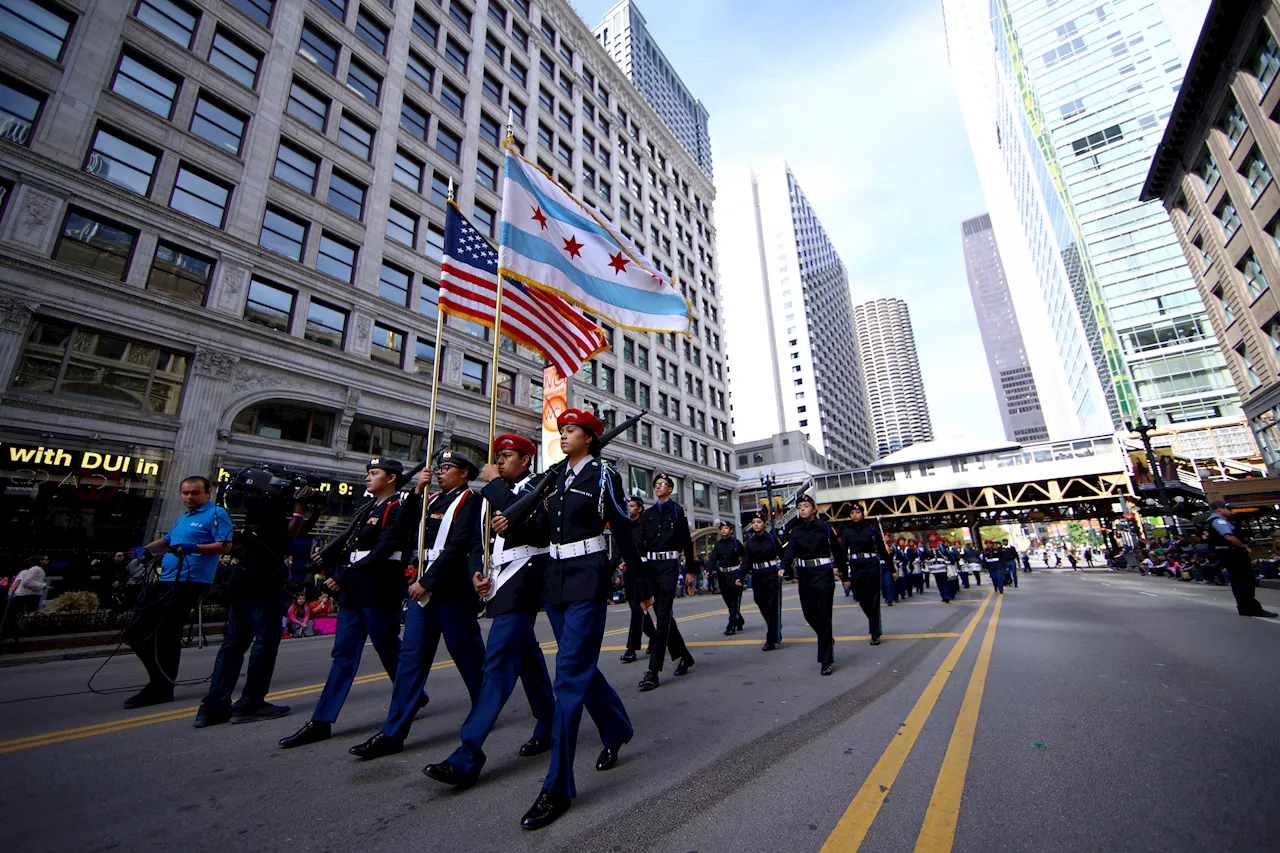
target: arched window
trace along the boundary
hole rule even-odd
[[[247,434],[325,447],[330,445],[333,430],[334,413],[311,409],[293,401],[267,401],[244,409],[235,418],[231,427],[233,433]]]

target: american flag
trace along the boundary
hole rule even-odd
[[[601,329],[570,304],[558,296],[530,288],[512,279],[503,279],[501,334],[545,357],[566,377],[575,373],[596,354],[609,348]],[[450,200],[447,207],[439,309],[492,328],[494,324],[497,278],[498,252]]]

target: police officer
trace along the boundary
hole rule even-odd
[[[406,610],[404,632],[390,706],[382,730],[348,752],[365,760],[400,752],[416,712],[427,702],[423,690],[442,636],[474,705],[480,689],[485,653],[477,616],[477,594],[473,585],[470,556],[474,547],[479,547],[481,498],[466,485],[480,473],[477,465],[461,452],[445,449],[436,454],[435,476],[440,489],[427,503],[428,520],[423,542],[425,570],[407,591],[411,601]],[[420,523],[422,491],[417,488],[402,510],[406,531]],[[425,488],[432,472],[424,471],[418,485]]]
[[[596,761],[597,771],[607,771],[616,765],[619,749],[633,737],[633,729],[620,698],[598,669],[608,599],[612,586],[612,572],[603,533],[607,524],[629,568],[643,570],[643,564],[630,532],[631,524],[622,502],[624,494],[618,471],[598,460],[605,425],[591,413],[569,407],[556,418],[567,463],[542,504],[523,524],[546,527],[550,535],[550,552],[543,585],[543,603],[557,641],[554,714],[551,739],[551,762],[539,795],[520,823],[527,830],[537,830],[551,823],[568,810],[577,792],[572,769],[582,711],[586,706],[596,722],[604,747]],[[494,529],[502,534],[508,528],[495,522]]]
[[[878,525],[865,519],[862,505],[854,504],[850,509],[850,522],[844,529],[842,539],[849,561],[848,573],[851,579],[853,593],[867,618],[872,646],[881,644],[882,626],[880,612],[880,600],[883,581],[883,567],[892,563]]]
[[[773,651],[781,641],[781,586],[784,573],[781,563],[782,549],[773,533],[766,530],[766,522],[764,513],[757,512],[751,521],[750,529],[743,540],[743,563],[752,572],[751,585],[755,602],[766,624],[766,641],[761,651]]]
[[[315,564],[332,571],[324,586],[338,595],[340,603],[330,671],[311,718],[299,731],[278,741],[281,747],[291,748],[326,740],[352,685],[366,640],[371,641],[388,676],[395,680],[400,650],[399,615],[405,587],[403,568],[404,534],[400,524],[401,503],[397,490],[404,468],[398,460],[377,456],[367,463],[365,486],[374,499],[359,510],[346,530],[312,559]]]
[[[832,618],[835,574],[838,569],[844,583],[848,585],[846,552],[837,537],[826,522],[817,518],[815,502],[810,495],[802,495],[797,501],[798,517],[791,520],[784,531],[787,539],[782,558],[793,567],[797,577],[802,610],[806,620],[817,635],[818,641],[817,659],[821,667],[821,675],[828,676],[833,673],[834,653]]]
[[[533,735],[518,751],[522,758],[548,752],[554,705],[554,695],[542,648],[534,635],[535,621],[542,604],[542,586],[549,547],[547,528],[514,527],[494,540],[488,574],[484,571],[482,543],[477,543],[471,555],[472,585],[485,603],[485,615],[492,619],[486,647],[482,683],[476,700],[461,729],[461,744],[445,761],[425,767],[423,773],[449,785],[464,786],[475,783],[486,760],[482,746],[520,678],[536,722]],[[516,434],[497,435],[493,446],[497,463],[484,466],[479,477],[487,483],[481,494],[495,513],[500,513],[531,486],[534,478],[530,466],[537,449],[532,441]]]
[[[653,641],[648,670],[639,684],[640,691],[647,692],[659,687],[659,677],[669,648],[672,661],[678,661],[675,671],[676,677],[687,674],[694,661],[675,622],[672,611],[680,569],[679,558],[684,555],[687,574],[692,577],[699,571],[685,509],[670,497],[675,483],[666,473],[659,473],[653,481],[656,502],[641,514],[642,541],[650,587],[653,591],[657,634]]]
[[[1277,614],[1264,609],[1255,597],[1256,582],[1246,546],[1236,533],[1234,525],[1230,521],[1232,510],[1227,501],[1217,500],[1210,503],[1212,512],[1208,520],[1208,543],[1211,550],[1227,573],[1240,615],[1268,618],[1275,618]]]
[[[720,520],[718,527],[720,537],[713,548],[708,561],[708,571],[719,574],[719,589],[728,611],[728,623],[723,635],[730,636],[745,628],[745,622],[741,614],[744,573],[742,564],[743,546],[733,535],[733,524],[727,520]]]
[[[626,648],[620,659],[623,663],[635,663],[640,645],[641,633],[649,639],[650,650],[656,631],[653,619],[642,603],[650,596],[640,568],[633,569],[626,564],[621,549],[615,549],[613,564],[614,569],[621,567],[624,575],[624,589],[631,615]],[[631,496],[627,504],[631,525],[631,533],[637,552],[641,552],[642,529],[638,523],[645,507],[641,497]],[[641,588],[646,588],[645,592],[641,594]]]

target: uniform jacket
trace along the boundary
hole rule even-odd
[[[807,521],[797,517],[789,522],[784,532],[787,538],[783,553],[784,562],[789,566],[796,560],[830,559],[840,572],[842,579],[848,580],[848,564],[845,550],[835,533],[826,522],[815,518]],[[814,569],[797,567],[799,576],[803,579],[807,577],[818,577],[825,585],[824,575],[830,576],[829,568]]]
[[[891,567],[892,563],[877,525],[865,520],[847,525],[844,529],[842,538],[844,549],[848,554],[867,553],[874,553],[884,566]],[[861,558],[851,561],[853,569],[863,571],[879,571],[881,567],[871,560]]]
[[[774,535],[766,530],[760,533],[748,532],[742,544],[744,554],[743,558],[746,563],[753,565],[781,559],[783,549]],[[757,571],[777,572],[780,566],[752,570]]]
[[[1005,560],[1001,553],[1001,549],[997,548],[982,551],[981,560],[984,568],[994,571],[998,569],[1002,571]]]
[[[485,616],[493,617],[509,613],[535,614],[542,609],[542,586],[547,560],[546,554],[531,558],[519,571],[506,581],[486,604]],[[500,478],[495,478],[484,487],[481,494],[494,511],[503,511],[520,495],[535,487],[539,478],[531,479],[516,489]],[[522,546],[547,547],[549,538],[546,526],[532,527],[512,525],[504,537],[504,546],[509,549]],[[470,573],[483,572],[483,540],[478,536],[471,552]],[[504,568],[509,570],[510,564]]]
[[[652,591],[643,567],[638,567],[633,570],[628,562],[624,572],[624,589],[628,602],[636,602],[645,600],[652,596]],[[631,522],[630,534],[636,553],[643,555],[642,539],[643,531],[638,522]],[[616,571],[621,563],[625,562],[622,550],[615,541],[610,567]]]
[[[683,507],[672,499],[662,503],[655,503],[646,508],[641,515],[640,524],[642,535],[640,540],[642,550],[646,555],[654,552],[677,551],[682,552],[685,558],[685,572],[695,572],[698,566],[686,513]],[[678,573],[674,561],[654,561],[653,570],[673,574]]]
[[[479,545],[481,501],[475,492],[464,486],[445,492],[436,493],[428,499],[426,532],[423,548],[432,548],[445,514],[456,502],[461,501],[440,554],[426,565],[417,582],[432,594],[432,602],[475,602],[477,598],[471,579],[471,551]],[[421,494],[413,493],[407,498],[402,511],[413,533],[405,538],[416,544],[416,535],[421,516]]]
[[[1000,555],[1001,559],[1012,562],[1017,560],[1018,554],[1017,549],[1010,545],[997,547],[997,551]]]
[[[724,572],[741,571],[744,551],[742,543],[732,536],[726,539],[722,538],[717,540],[709,557],[707,569]]]
[[[337,537],[320,554],[326,567],[332,569],[331,576],[339,585],[339,602],[344,607],[378,606],[392,609],[398,608],[405,595],[403,522],[402,518],[403,506],[399,495],[393,495],[381,502],[369,503],[358,512],[349,526],[350,534]],[[368,551],[367,555],[352,564],[347,555],[355,551]],[[391,557],[396,551],[401,553],[399,560]]]

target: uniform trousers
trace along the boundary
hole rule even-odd
[[[1217,551],[1216,553],[1222,566],[1226,571],[1237,606],[1238,612],[1242,615],[1253,615],[1263,610],[1262,606],[1255,598],[1256,581],[1251,563],[1246,554],[1233,549],[1232,551]]]
[[[656,673],[662,671],[665,657],[669,650],[672,661],[688,656],[689,652],[673,616],[673,605],[679,569],[678,560],[663,560],[649,563],[654,581],[651,586],[654,592],[654,604],[656,632],[651,644],[652,652],[649,658],[649,671]]]
[[[817,636],[817,661],[821,664],[829,664],[834,662],[833,649],[834,645],[832,619],[835,582],[830,565],[813,568],[798,568],[798,585],[803,614],[806,620]]]
[[[927,579],[927,573],[923,571],[912,572],[911,579],[916,593],[923,594]]]
[[[959,571],[957,577],[964,590],[970,588],[969,573],[966,571]]]
[[[578,733],[584,706],[595,720],[603,746],[616,747],[630,740],[634,731],[621,699],[597,667],[605,626],[606,606],[603,602],[585,600],[559,604],[546,603],[545,608],[558,644],[554,690],[555,701],[551,733],[551,759],[543,790],[576,797],[573,767]]]
[[[171,695],[177,679],[182,645],[182,633],[197,602],[210,585],[205,583],[156,581],[143,588],[129,622],[123,633],[123,638],[140,660],[149,675],[147,690],[156,693]]]
[[[358,606],[343,605],[338,612],[335,638],[331,652],[332,662],[325,685],[311,717],[314,722],[331,723],[335,721],[344,703],[358,669],[365,641],[370,640],[388,676],[393,680],[396,676],[401,645],[398,607]]]
[[[449,653],[463,680],[473,705],[480,690],[485,659],[485,651],[478,622],[475,601],[430,602],[424,607],[410,601],[406,612],[404,633],[390,706],[382,731],[386,737],[402,740],[407,736],[442,636]]]
[[[240,701],[250,705],[263,702],[270,685],[282,636],[280,625],[288,603],[285,588],[281,586],[257,590],[233,590],[222,643],[217,655],[208,692],[201,702],[202,708],[215,712],[229,708],[246,652],[252,647]]]
[[[656,629],[652,616],[641,605],[641,601],[633,586],[628,584],[626,588],[626,595],[630,610],[630,622],[626,647],[628,651],[638,651],[640,647],[640,638],[642,633],[651,643],[656,634]]]
[[[932,572],[934,582],[938,589],[942,601],[946,602],[950,601],[952,597],[951,582],[947,576],[947,572]]]
[[[766,624],[766,643],[781,643],[781,589],[782,579],[778,575],[776,569],[771,568],[760,571],[752,571],[752,588],[754,600]]]
[[[881,576],[882,595],[886,603],[893,604],[897,596],[897,585],[892,570],[884,569]]]
[[[728,629],[734,629],[744,626],[744,621],[741,615],[741,602],[743,595],[743,588],[741,584],[745,574],[741,570],[734,572],[719,572],[719,590],[728,611]]]
[[[989,571],[993,586],[997,594],[1003,594],[1005,583],[1005,574],[1003,565],[998,565],[992,567]]]
[[[485,650],[482,683],[471,710],[461,728],[461,743],[448,760],[462,772],[469,773],[483,768],[486,758],[482,748],[502,709],[514,690],[517,679],[521,680],[535,720],[534,737],[544,741],[550,737],[555,702],[552,685],[542,649],[535,636],[536,614],[508,613],[493,617]]]
[[[1011,560],[1006,562],[1006,568],[1005,581],[1006,585],[1010,583],[1016,588],[1018,587],[1018,566],[1016,560]]]
[[[881,636],[882,628],[880,610],[882,575],[878,564],[873,564],[866,567],[851,567],[852,588],[855,596],[868,621],[868,629],[873,639]]]

